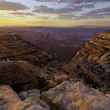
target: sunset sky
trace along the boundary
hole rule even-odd
[[[61,26],[65,27],[76,26],[110,26],[110,0],[0,0],[0,26]]]

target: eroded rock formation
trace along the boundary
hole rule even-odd
[[[18,95],[12,90],[10,86],[5,85],[1,85],[3,86],[0,86],[0,110],[50,110],[50,108],[44,101],[40,99],[40,93],[36,92],[38,90],[33,90],[27,91],[23,93],[21,93],[22,98],[24,95],[22,94],[27,94],[29,95],[25,95],[25,99],[23,100],[20,99],[20,97],[18,97]]]
[[[93,83],[98,86],[103,87],[107,87],[109,90],[110,86],[110,33],[108,32],[104,32],[106,33],[98,34],[87,42],[82,48],[81,51],[80,49],[70,63],[64,66],[64,71],[68,73],[73,75],[73,77],[75,76],[85,80],[88,83]]]
[[[47,54],[49,53],[39,52],[34,46],[27,43],[23,41],[16,35],[11,33],[10,37],[6,34],[0,34],[0,91],[0,110],[110,110],[110,32],[106,32],[102,34],[98,34],[87,42],[77,53],[69,63],[63,66],[63,68],[57,69],[54,66],[54,60],[51,65],[49,61],[53,58]],[[99,88],[104,88],[104,93],[101,92]],[[92,88],[96,87],[97,89]]]

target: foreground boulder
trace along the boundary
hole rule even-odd
[[[80,78],[85,80],[88,83],[95,84],[96,86],[105,87],[109,89],[110,87],[110,33],[108,32],[104,32],[106,33],[98,34],[91,39],[85,44],[81,50],[79,50],[75,56],[69,64],[65,65],[63,69],[64,69],[65,72],[73,75],[73,76],[75,75]]]
[[[31,89],[33,90],[22,91],[19,93],[19,97],[23,100],[24,100],[28,98],[33,97],[37,99],[40,99],[40,90],[36,89]]]
[[[64,82],[54,88],[53,88],[46,92],[42,93],[42,97],[49,103],[50,103],[50,104],[53,109],[54,110],[110,110],[110,97],[105,96],[105,95],[97,90],[90,88],[89,88],[86,86],[81,82],[76,82],[76,83],[72,81],[64,81]]]
[[[50,110],[50,108],[46,103],[46,102],[40,99],[40,91],[36,89],[31,89],[33,90],[24,91],[20,92],[19,95],[23,102],[22,107],[21,106],[20,110]]]
[[[24,92],[20,93],[20,96],[24,98],[23,100],[20,99],[17,94],[13,91],[11,87],[6,85],[2,85],[4,86],[0,86],[0,110],[50,110],[49,106],[42,100],[40,98],[40,94],[38,90],[31,90]]]
[[[0,86],[0,110],[19,110],[19,108],[22,104],[22,102],[15,92],[8,86],[6,85],[2,85],[4,86]]]

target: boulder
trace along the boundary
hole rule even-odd
[[[50,108],[44,101],[40,99],[40,94],[38,90],[34,90],[24,91],[20,93],[20,97],[18,97],[18,96],[13,90],[10,86],[6,85],[2,85],[1,87],[0,85],[0,110],[50,110]],[[21,98],[24,100],[19,99]]]
[[[0,110],[21,110],[19,108],[22,104],[22,102],[15,92],[11,89],[11,87],[6,85],[2,85],[1,87],[0,85]]]
[[[36,96],[36,99],[40,99],[40,90],[36,89],[31,89],[33,90],[22,91],[19,93],[19,97],[23,100],[24,100],[30,97],[34,97],[35,98]]]
[[[40,91],[37,89],[31,89],[33,90],[24,91],[20,92],[19,95],[23,102],[23,104],[21,108],[21,110],[50,110],[50,108],[47,103],[40,99]]]
[[[110,108],[110,97],[105,96],[105,95],[97,90],[93,89],[94,88],[90,88],[86,86],[85,86],[83,82],[75,82],[71,80],[72,81],[65,81],[59,85],[54,88],[51,89],[43,93],[42,94],[42,98],[50,104],[53,110],[109,110]]]
[[[40,99],[38,99],[34,97],[30,97],[26,99],[25,99],[21,108],[19,109],[22,110],[50,110],[50,108],[47,103]]]

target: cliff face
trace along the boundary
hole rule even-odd
[[[106,33],[98,34],[91,39],[83,46],[81,50],[79,50],[75,56],[69,64],[65,65],[63,69],[64,69],[64,71],[73,75],[75,75],[79,77],[80,78],[81,78],[90,83],[92,82],[93,84],[93,82],[99,86],[103,87],[104,86],[110,87],[110,33],[108,32],[104,32]]]
[[[52,57],[52,56],[47,53],[48,52],[43,51],[36,47],[30,44],[30,43],[23,40],[22,40],[18,34],[10,32],[1,32],[0,35],[0,61],[5,61],[12,60],[16,61],[17,60],[25,60],[35,65],[39,66],[43,66],[48,64],[48,61],[50,61]]]
[[[42,68],[50,62],[53,57],[45,51],[41,50],[33,45],[30,44],[30,43],[23,40],[22,40],[18,34],[10,32],[1,32],[0,35],[0,84],[8,84],[12,86],[14,86],[14,88],[20,90],[20,88],[24,85],[30,86],[33,85],[33,80],[35,81],[34,84],[35,83],[40,79],[41,81],[42,77],[41,79],[36,77],[36,75],[40,75],[38,76],[41,77],[47,76],[41,72]],[[31,76],[33,76],[33,78],[31,80]],[[34,77],[33,74],[34,73],[35,76]],[[42,73],[43,75],[40,74]]]

